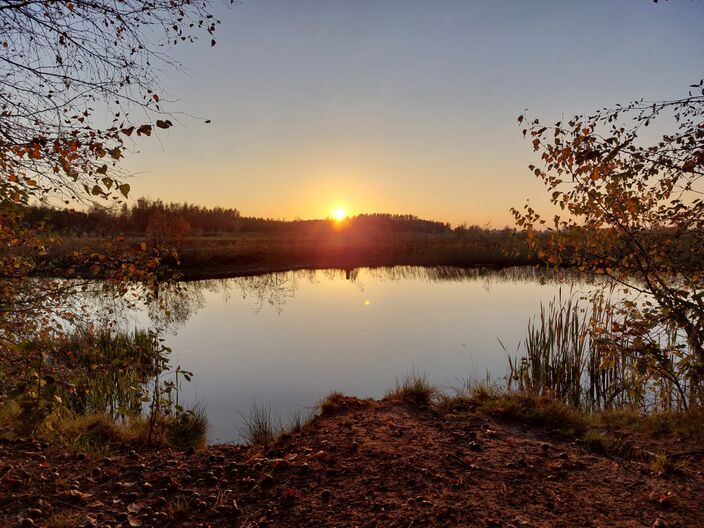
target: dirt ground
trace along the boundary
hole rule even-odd
[[[476,412],[442,416],[435,411],[397,401],[378,401],[343,398],[302,430],[287,437],[267,451],[254,447],[219,445],[185,453],[169,450],[120,451],[108,457],[70,452],[34,441],[0,442],[0,526],[175,526],[298,527],[337,526],[366,528],[438,526],[463,527],[704,527],[704,457],[690,438],[644,439],[617,437],[621,455],[597,455],[580,442],[555,440],[544,431]],[[664,472],[648,453],[670,452],[675,463]]]

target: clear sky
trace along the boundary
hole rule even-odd
[[[651,99],[685,95],[688,85],[704,76],[704,1],[680,0],[654,3],[650,0],[434,0],[243,0],[232,8],[216,7],[221,22],[213,49],[207,42],[176,48],[172,53],[186,72],[169,71],[164,83],[179,109],[197,117],[180,116],[174,128],[160,132],[158,140],[141,141],[126,167],[137,175],[132,182],[132,195],[238,208],[243,214],[280,218],[323,218],[341,204],[351,213],[376,212],[406,213],[456,223],[512,225],[509,207],[522,205],[527,197],[546,202],[546,194],[526,167],[535,160],[529,141],[523,139],[515,118],[524,110],[547,121],[640,97]]]

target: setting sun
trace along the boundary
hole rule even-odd
[[[332,211],[331,215],[333,219],[339,222],[340,221],[344,220],[348,215],[345,209],[338,207]]]

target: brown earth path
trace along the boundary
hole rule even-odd
[[[445,415],[397,401],[378,401],[343,398],[299,432],[285,438],[264,454],[260,448],[227,445],[213,446],[190,453],[165,449],[117,453],[109,458],[68,452],[33,441],[0,442],[0,526],[175,526],[300,527],[304,526],[395,527],[445,526],[450,527],[704,527],[704,481],[701,454],[685,458],[683,470],[664,477],[631,448],[629,458],[594,454],[579,443],[552,440],[542,431],[500,421],[484,414]]]

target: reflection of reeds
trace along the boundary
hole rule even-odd
[[[81,413],[105,412],[112,416],[118,415],[137,414],[141,411],[144,386],[162,369],[150,332],[136,329],[132,332],[90,328],[77,328],[72,334],[53,339],[42,347],[50,353],[52,363],[72,377],[72,384],[66,385],[69,390],[65,391],[65,402],[74,410]]]
[[[644,410],[687,408],[687,399],[684,390],[686,383],[678,361],[677,333],[664,329],[641,329],[640,333],[633,332],[625,314],[603,297],[596,298],[587,304],[572,296],[563,299],[561,293],[546,306],[541,304],[540,314],[529,321],[527,335],[524,341],[525,353],[519,358],[509,357],[509,386],[532,395],[556,397],[572,406],[588,410],[630,407]]]

